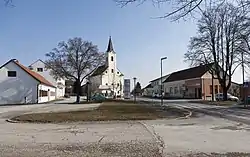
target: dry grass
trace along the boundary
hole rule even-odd
[[[236,104],[238,102],[232,101],[188,101],[191,103],[197,103],[211,105],[226,106],[228,106]]]
[[[158,106],[154,106],[139,104],[135,104],[120,102],[106,102],[94,110],[75,111],[65,112],[43,113],[38,113],[21,115],[16,117],[12,118],[12,120],[25,122],[46,123],[56,123],[67,122],[90,121],[100,121],[121,120],[150,120],[162,118],[174,118],[187,115],[188,114],[179,109],[173,108],[169,108],[163,109]]]

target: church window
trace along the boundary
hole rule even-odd
[[[111,72],[114,73],[114,69],[111,69]]]
[[[111,56],[111,61],[113,61],[113,56]]]

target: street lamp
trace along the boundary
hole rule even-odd
[[[162,73],[162,64],[163,60],[167,59],[167,57],[162,57],[161,60],[161,106],[163,106],[163,86]]]
[[[135,77],[133,78],[134,82],[134,93],[133,91],[134,99],[134,104],[136,101],[136,79],[138,78]]]

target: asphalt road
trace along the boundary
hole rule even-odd
[[[224,106],[208,105],[196,103],[190,103],[187,101],[191,101],[193,100],[183,99],[181,100],[164,100],[164,105],[175,106],[177,106],[189,109],[193,111],[205,113],[212,116],[217,116],[225,118],[230,120],[234,120],[240,122],[248,124],[250,124],[250,109],[243,109],[238,107],[240,106]],[[142,98],[138,98],[138,100],[146,101],[151,102],[160,103],[161,100],[159,99]]]

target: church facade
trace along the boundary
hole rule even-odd
[[[106,62],[104,65],[100,66],[95,70],[91,76],[90,75],[89,81],[91,85],[91,89],[92,93],[101,93],[107,97],[123,97],[124,80],[124,76],[122,72],[119,70],[117,66],[116,53],[114,50],[111,37],[109,39],[108,47],[105,54],[106,56]]]

